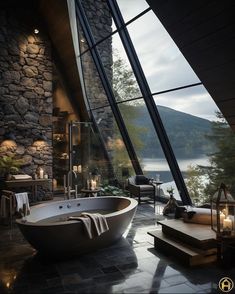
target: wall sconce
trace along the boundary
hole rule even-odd
[[[34,29],[34,34],[39,34],[39,29],[37,28]]]
[[[10,132],[6,133],[4,136],[4,140],[2,142],[0,146],[2,147],[9,148],[16,148],[17,146],[16,141],[15,143],[16,138],[14,134]]]
[[[37,135],[36,140],[37,141],[47,141],[47,137],[43,134],[41,133]]]
[[[47,137],[43,134],[41,133],[37,135],[35,140],[33,144],[34,148],[35,147],[45,146],[47,142]]]

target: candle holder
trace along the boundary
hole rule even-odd
[[[211,200],[211,227],[216,233],[216,235],[217,239],[226,238],[235,239],[235,201],[232,196],[227,189],[227,188],[223,182],[220,186],[220,187],[216,193],[213,196]]]

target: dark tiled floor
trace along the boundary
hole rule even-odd
[[[222,277],[227,276],[231,278],[235,281],[235,268],[226,270],[215,265],[208,265],[203,267],[187,268],[178,264],[171,259],[153,249],[153,238],[146,233],[149,231],[157,228],[161,229],[155,222],[162,216],[157,216],[151,206],[147,204],[143,204],[139,208],[131,226],[122,239],[112,246],[92,253],[68,260],[60,261],[53,261],[41,259],[31,247],[23,238],[17,227],[14,227],[12,236],[7,227],[0,226],[1,237],[0,242],[0,293],[20,293],[25,294],[30,293],[47,293],[51,294],[68,293],[171,293],[222,293],[217,288],[218,282]]]

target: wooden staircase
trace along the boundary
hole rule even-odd
[[[172,220],[157,221],[162,227],[162,231],[158,230],[147,233],[154,237],[154,243],[155,249],[160,250],[168,255],[173,256],[179,260],[179,261],[188,266],[194,266],[213,262],[217,260],[217,246],[215,238],[216,238],[215,232],[211,230],[211,227],[207,225],[203,225],[188,223],[186,223],[181,220],[172,219]]]

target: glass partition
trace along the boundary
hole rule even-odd
[[[129,176],[134,174],[134,171],[131,162],[121,135],[110,107],[105,107],[103,110],[103,114],[108,116],[101,118],[99,113],[95,110],[93,112],[96,122],[98,126],[110,158],[111,162],[113,166],[115,176],[119,183],[125,184],[125,182]]]

